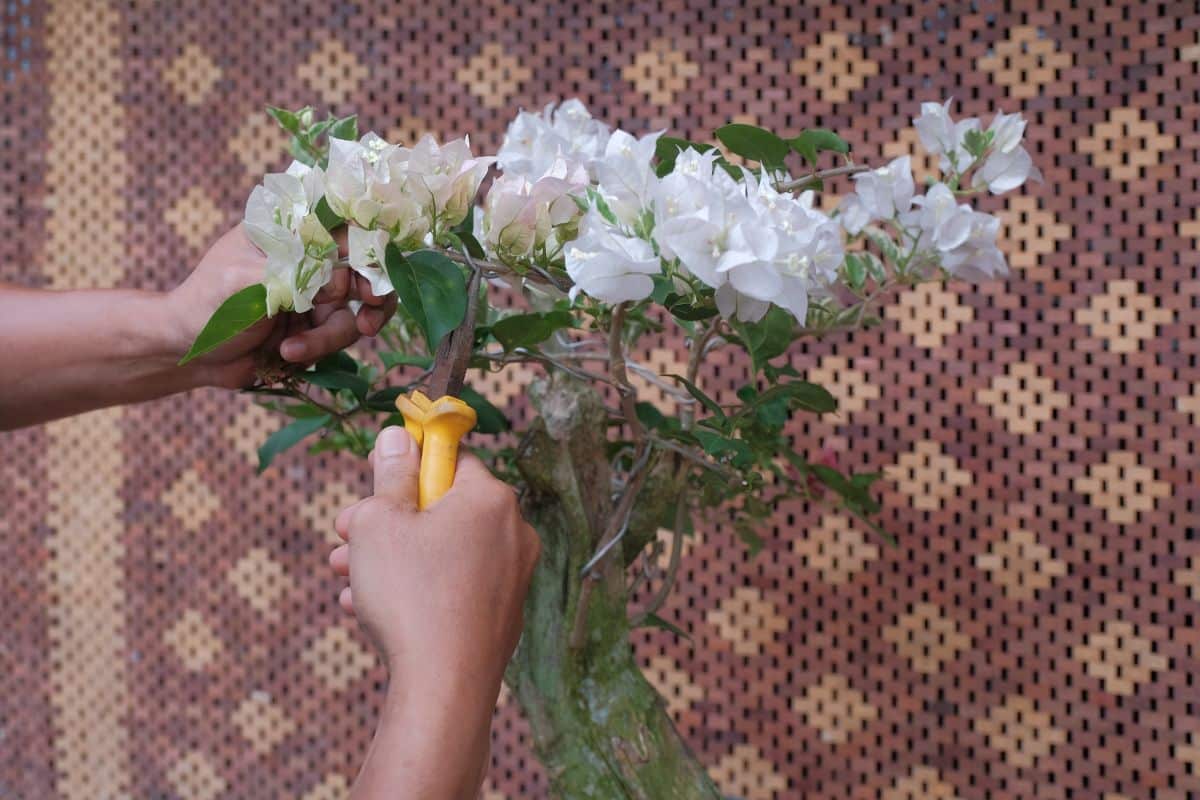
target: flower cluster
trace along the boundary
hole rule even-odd
[[[795,192],[781,161],[755,170],[732,166],[716,149],[654,134],[638,137],[595,120],[577,99],[533,113],[522,111],[511,124],[496,158],[474,156],[466,137],[443,144],[427,135],[411,147],[391,144],[371,132],[357,140],[331,138],[326,170],[295,163],[285,174],[269,175],[247,204],[246,229],[268,256],[269,309],[306,310],[333,267],[334,246],[316,211],[320,200],[348,226],[349,266],[368,279],[377,295],[393,291],[384,263],[385,248],[393,242],[402,250],[461,243],[451,230],[465,221],[493,162],[501,171],[468,226],[474,228],[488,256],[520,274],[531,265],[567,273],[573,300],[581,293],[607,304],[643,300],[660,288],[707,297],[724,317],[756,322],[775,304],[805,323],[812,298],[835,298],[845,275],[848,245],[864,235],[893,255],[896,274],[915,279],[939,274],[979,279],[1005,275],[1008,267],[996,244],[999,221],[961,201],[978,192],[1004,193],[1040,176],[1021,142],[1026,122],[1018,114],[999,113],[985,131],[978,118],[953,121],[949,104],[925,103],[914,123],[923,148],[939,157],[942,175],[918,193],[909,157],[853,175],[854,189],[831,215],[815,207],[813,191]]]

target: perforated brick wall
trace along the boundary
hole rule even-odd
[[[1200,350],[1197,332],[1200,254],[1200,18],[1193,3],[637,3],[200,3],[6,0],[1,6],[0,279],[29,286],[171,288],[216,236],[238,220],[243,200],[265,169],[283,166],[282,138],[261,110],[266,103],[359,112],[367,125],[398,139],[465,134],[491,152],[516,109],[579,95],[599,117],[638,132],[666,127],[701,141],[731,119],[787,130],[821,125],[841,131],[867,163],[917,150],[908,126],[921,101],[954,97],[965,115],[1021,110],[1044,182],[999,205],[1013,276],[1005,283],[921,287],[890,307],[883,328],[801,349],[792,357],[844,400],[838,417],[796,428],[798,448],[835,447],[847,465],[886,469],[885,523],[902,541],[893,549],[836,514],[784,507],[754,560],[724,525],[707,522],[689,544],[670,614],[693,638],[641,633],[635,645],[680,727],[726,793],[743,798],[1182,800],[1200,794]],[[256,477],[254,446],[280,423],[243,396],[208,391],[0,436],[0,532],[8,555],[0,575],[0,798],[341,798],[369,740],[384,677],[367,643],[335,606],[336,585],[324,566],[334,512],[366,491],[365,468],[349,457],[290,453]],[[544,797],[546,779],[526,746],[526,728],[507,693],[498,712],[487,800]],[[518,418],[531,369],[475,380]],[[703,376],[712,393],[732,392],[746,365],[721,351]],[[648,340],[644,360],[675,372],[676,342]]]

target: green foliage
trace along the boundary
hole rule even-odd
[[[656,158],[657,162],[656,173],[657,177],[663,177],[673,171],[678,157],[683,150],[692,149],[702,153],[714,149],[712,145],[703,143],[692,142],[685,139],[667,136],[661,136],[656,143]]]
[[[394,243],[388,243],[385,255],[385,266],[404,312],[415,320],[426,340],[430,354],[436,350],[443,337],[459,325],[465,316],[467,308],[467,286],[460,267],[444,255],[433,250],[422,250],[405,256]]]
[[[790,150],[789,143],[777,135],[757,126],[735,123],[718,128],[715,135],[731,152],[753,161],[757,162],[770,169],[781,168]]]
[[[251,327],[266,317],[266,288],[261,284],[255,284],[237,292],[225,300],[213,314],[197,336],[191,347],[178,364],[182,365],[207,353]]]
[[[654,613],[649,613],[644,616],[639,627],[650,627],[665,630],[691,642],[691,636],[675,624]]]
[[[840,137],[827,129],[806,129],[798,136],[787,141],[790,147],[798,153],[811,165],[816,166],[818,159],[818,154],[823,151],[830,151],[841,154],[849,153],[849,144]]]
[[[473,431],[478,433],[491,434],[497,434],[502,433],[510,429],[510,425],[503,413],[484,397],[469,386],[464,386],[459,395],[477,414],[477,424]]]
[[[259,466],[258,470],[259,474],[268,468],[276,456],[295,445],[308,436],[326,427],[331,421],[331,417],[326,414],[298,419],[272,434],[258,449]]]
[[[776,306],[772,305],[762,319],[755,323],[734,323],[734,328],[739,334],[746,350],[750,354],[755,372],[761,371],[770,360],[785,353],[794,339],[796,327],[795,320],[790,313]]]
[[[491,333],[507,352],[520,348],[528,348],[547,340],[557,331],[574,326],[574,316],[567,310],[555,310],[553,311],[510,315],[499,320],[491,326]]]
[[[358,136],[356,115],[339,118],[331,116],[324,120],[316,121],[311,106],[294,111],[268,106],[266,111],[280,126],[284,131],[291,135],[289,149],[294,158],[310,166],[319,165],[324,168],[327,164],[328,138],[349,139],[357,140]],[[326,216],[320,219],[329,229]]]
[[[981,158],[991,145],[995,135],[995,131],[969,130],[965,133],[963,140],[964,149],[975,159]]]

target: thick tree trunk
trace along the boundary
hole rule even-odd
[[[715,787],[676,731],[657,692],[648,684],[635,662],[629,640],[625,578],[620,552],[587,590],[580,570],[591,556],[612,512],[608,458],[605,448],[605,411],[592,388],[559,376],[535,388],[534,400],[542,414],[526,441],[518,464],[528,485],[523,502],[525,514],[543,538],[543,552],[526,607],[525,631],[507,677],[532,726],[535,749],[547,770],[554,794],[561,798],[656,800],[720,798]],[[635,527],[659,516],[645,510],[675,497],[661,498],[653,488],[642,490]],[[571,639],[581,598],[588,594],[585,636]],[[629,536],[644,537],[647,532],[630,529]]]

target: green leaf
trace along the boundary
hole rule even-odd
[[[683,376],[671,373],[666,375],[666,377],[671,377],[683,384],[688,393],[705,407],[713,416],[723,420],[726,416],[724,411],[720,405],[697,387],[694,383]]]
[[[817,128],[804,130],[800,135],[788,141],[791,148],[802,155],[809,163],[815,166],[818,158],[818,153],[822,151],[831,151],[844,154],[849,152],[849,144],[844,140],[829,130]]]
[[[587,194],[591,202],[604,219],[614,226],[619,224],[614,212],[611,209],[604,198],[596,189],[589,187],[587,190]]]
[[[338,119],[329,127],[328,134],[330,138],[357,141],[358,137],[357,120],[357,115],[351,115],[346,117]]]
[[[272,434],[258,449],[259,464],[257,472],[261,473],[267,469],[277,455],[293,446],[308,436],[325,427],[331,421],[331,417],[326,414],[321,416],[299,419]]]
[[[739,520],[735,525],[735,531],[737,535],[743,542],[747,546],[750,556],[755,556],[764,548],[764,541],[754,528],[752,522],[745,520]]]
[[[460,398],[476,411],[477,423],[474,431],[487,434],[498,434],[509,430],[510,424],[502,412],[484,397],[472,388],[464,386],[460,393]]]
[[[456,234],[466,249],[468,254],[473,258],[478,259],[484,259],[486,254],[482,246],[470,231],[459,230]],[[471,217],[470,212],[467,217]]]
[[[980,158],[990,146],[995,135],[995,131],[967,130],[964,136],[963,145],[966,152],[976,159]]]
[[[676,137],[662,136],[657,140],[655,153],[657,161],[656,174],[660,178],[672,172],[679,155],[683,150],[692,149],[702,153],[713,149],[712,145],[701,143],[692,142],[688,140]]]
[[[825,388],[813,383],[805,381],[794,381],[778,385],[765,392],[755,401],[755,405],[772,402],[780,398],[785,398],[791,407],[798,407],[816,413],[830,413],[837,410],[837,400]]]
[[[777,167],[782,165],[789,151],[789,144],[776,134],[756,126],[736,123],[723,126],[716,131],[716,135],[731,152],[770,167]]]
[[[182,365],[209,352],[254,325],[266,316],[266,288],[261,284],[255,284],[239,291],[228,298],[219,306],[197,336],[191,347],[178,364]]]
[[[344,223],[344,219],[335,213],[329,205],[325,196],[322,196],[316,205],[314,209],[319,221],[326,230],[330,231]]]
[[[373,411],[388,412],[394,412],[396,409],[395,402],[396,398],[403,394],[407,393],[407,387],[401,386],[391,386],[372,393],[365,401],[364,406],[368,409]]]
[[[850,289],[857,291],[861,289],[865,283],[867,275],[867,266],[864,259],[855,253],[846,253],[845,258],[845,270],[846,282]]]
[[[652,627],[666,630],[691,642],[691,636],[676,625],[654,613],[650,613],[645,615],[644,619],[639,627]]]
[[[652,430],[657,430],[664,427],[668,424],[668,419],[659,409],[652,404],[644,401],[635,403],[635,413],[639,420],[645,428]]]
[[[795,328],[795,320],[790,313],[776,306],[772,306],[758,323],[748,323],[737,326],[741,329],[746,347],[752,358],[754,368],[757,373],[768,361],[786,352],[792,341]]]
[[[670,313],[678,319],[689,321],[698,321],[711,318],[719,313],[718,309],[714,306],[696,305],[689,303],[677,303],[669,307]]]
[[[893,239],[885,232],[875,227],[867,227],[863,230],[867,237],[880,251],[886,260],[896,266],[902,260],[897,246]]]
[[[294,135],[299,134],[301,125],[298,112],[296,113],[280,108],[272,106],[266,106],[267,113],[287,132]]]
[[[353,374],[358,374],[358,364],[353,357],[343,351],[338,351],[316,362],[315,366],[315,370],[319,372],[345,372]]]
[[[661,274],[651,276],[654,287],[651,296],[654,302],[665,305],[665,300],[674,293],[675,288],[673,279]]]
[[[305,146],[301,139],[297,136],[292,136],[290,143],[290,154],[297,160],[310,167],[316,165],[316,160],[313,155]]]
[[[386,369],[391,369],[397,366],[415,366],[424,369],[428,369],[433,364],[433,358],[427,355],[419,354],[413,354],[391,351],[381,351],[379,355]]]
[[[390,242],[387,246],[385,256],[386,270],[406,313],[417,323],[426,339],[430,352],[435,352],[442,338],[461,323],[467,311],[467,287],[461,270],[457,264],[442,254],[427,250],[418,251],[406,257],[395,244]]]
[[[546,340],[558,330],[573,326],[573,317],[568,311],[556,310],[548,312],[512,315],[501,319],[492,326],[492,334],[507,352],[519,347],[530,347]]]

